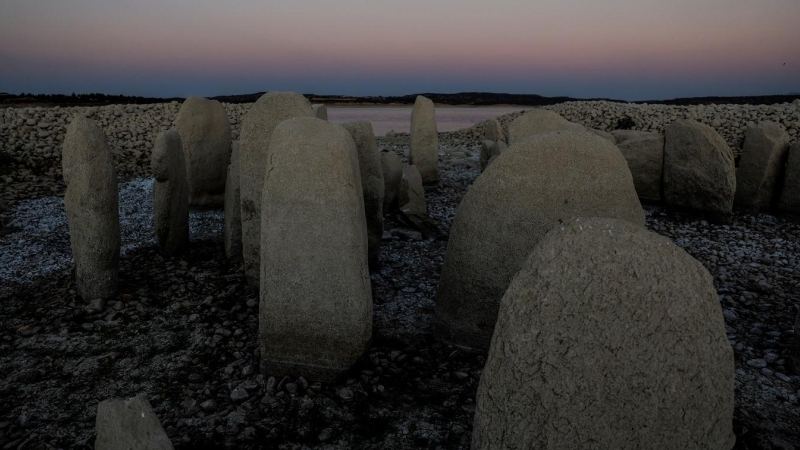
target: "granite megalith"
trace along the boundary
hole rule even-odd
[[[563,131],[586,132],[586,128],[582,125],[571,122],[558,114],[549,110],[536,108],[526,111],[508,125],[508,144],[512,145],[532,136],[543,134],[554,131]]]
[[[436,309],[438,335],[445,341],[461,347],[476,349],[488,348],[501,299],[511,280],[535,245],[550,229],[575,217],[592,216],[622,219],[644,227],[644,215],[626,162],[618,148],[603,138],[587,132],[552,132],[529,138],[511,146],[478,177],[459,205],[451,230],[438,289]]]
[[[160,252],[169,255],[175,255],[183,253],[188,247],[190,237],[189,224],[189,192],[187,182],[187,174],[180,134],[175,129],[170,129],[159,135],[154,144],[151,159],[151,166],[155,180],[153,186],[153,203],[155,240]]]
[[[366,350],[371,339],[372,321],[372,301],[368,262],[367,228],[356,147],[349,133],[342,127],[314,118],[294,118],[282,122],[274,130],[270,144],[262,197],[259,334],[262,373],[279,377],[290,374],[320,381],[331,381],[344,373]]]
[[[601,449],[731,449],[735,441],[733,430],[734,388],[734,360],[712,276],[697,260],[666,238],[629,223],[614,219],[580,218],[551,230],[536,246],[504,294],[488,357],[478,388],[472,445],[472,450],[549,448],[554,449],[596,448]]]
[[[501,141],[505,142],[506,138],[505,133],[500,122],[496,119],[490,119],[485,123],[484,140],[496,142]]]
[[[384,196],[383,207],[384,213],[395,211],[398,207],[398,195],[401,183],[403,163],[400,157],[396,152],[389,150],[385,150],[381,152],[380,159],[384,182]]]
[[[312,107],[316,118],[327,121],[328,119],[327,107],[323,104],[313,104]]]
[[[224,235],[224,241],[226,257],[230,259],[237,259],[241,257],[242,253],[242,228],[241,218],[239,162],[239,143],[237,141],[232,143],[232,149],[230,163],[227,169],[227,175],[225,192],[224,215],[225,224]]]
[[[67,187],[64,200],[78,292],[86,300],[109,297],[116,293],[117,289],[121,237],[120,233],[117,179],[112,155],[101,127],[81,114],[77,114],[67,128],[62,150],[62,162],[63,176]]]
[[[295,117],[314,117],[314,112],[310,103],[303,95],[290,92],[269,92],[261,97],[250,108],[242,119],[239,146],[240,211],[242,226],[242,254],[246,278],[251,286],[257,287],[259,283],[260,244],[261,224],[261,195],[268,163],[268,148],[273,130],[280,123],[287,119]]]
[[[231,142],[231,128],[229,119],[224,107],[219,101],[191,96],[184,101],[175,120],[175,128],[181,136],[187,172],[187,181],[189,192],[190,206],[198,208],[213,208],[222,206],[224,199],[225,180]]]
[[[491,141],[485,140],[481,142],[482,147],[479,159],[481,170],[482,173],[489,164],[495,158],[502,154],[507,149],[507,145],[502,141]]]
[[[649,202],[660,202],[662,198],[663,163],[665,139],[664,135],[656,133],[649,134],[626,140],[619,144],[618,147],[625,158],[632,175],[637,194],[641,200]]]
[[[734,207],[741,212],[753,214],[769,210],[777,204],[784,179],[786,161],[789,148],[789,135],[781,126],[773,122],[764,122],[755,127],[749,127],[746,132],[743,148],[736,175],[736,189]]]
[[[439,143],[438,136],[434,103],[429,99],[423,96],[417,96],[415,103],[412,110],[410,134],[409,164],[415,165],[420,172],[424,184],[436,184],[440,179],[438,164]]]

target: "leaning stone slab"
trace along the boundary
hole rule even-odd
[[[327,121],[328,119],[327,107],[323,104],[313,104],[312,106],[315,116],[316,117],[322,120],[323,120]]]
[[[160,251],[165,254],[174,255],[182,253],[187,249],[189,242],[189,192],[186,178],[187,174],[180,134],[175,130],[171,128],[160,135],[154,144],[151,159],[151,164],[155,180],[153,187],[155,236],[156,243]]]
[[[503,297],[489,354],[478,388],[472,445],[473,450],[557,448],[562,449],[594,448],[603,449],[731,449],[736,439],[732,430],[734,399],[734,362],[712,276],[698,261],[667,239],[624,221],[605,219],[578,219],[553,229],[535,247]]]
[[[779,210],[789,213],[800,215],[800,143],[795,143],[789,150],[783,187],[779,203]],[[800,337],[800,331],[795,335]]]
[[[400,187],[402,176],[402,172],[403,164],[401,158],[393,151],[389,150],[385,150],[381,152],[380,158],[385,188],[383,206],[384,213],[395,211],[398,207],[398,194]]]
[[[434,103],[424,96],[417,96],[412,112],[411,121],[409,163],[415,165],[420,172],[424,184],[433,184],[439,181],[438,159],[439,145]]]
[[[736,178],[735,208],[743,212],[753,214],[770,210],[779,200],[781,186],[785,172],[785,167],[789,146],[789,134],[777,124],[772,122],[760,123],[757,127],[749,127],[746,133]]]
[[[582,125],[570,122],[558,114],[549,110],[536,108],[526,111],[520,116],[510,123],[508,129],[508,144],[512,145],[532,136],[548,133],[554,131],[562,131],[585,132],[586,128]]]
[[[365,210],[367,222],[369,250],[369,263],[371,268],[376,268],[379,263],[380,245],[383,233],[383,203],[385,190],[382,167],[371,123],[367,121],[348,122],[342,125],[349,132],[357,148],[361,185],[362,183]]]
[[[225,183],[231,140],[231,132],[230,121],[223,105],[218,101],[192,96],[184,101],[175,120],[175,128],[181,137],[187,169],[187,180],[189,188],[190,206],[201,208],[214,208],[223,206]]]
[[[117,289],[120,243],[119,215],[117,181],[113,159],[102,129],[93,120],[85,118],[82,114],[77,114],[68,127],[62,148],[62,166],[64,179],[67,187],[64,199],[78,291],[85,300],[109,297],[115,294]]]
[[[665,136],[657,133],[650,133],[638,137],[626,140],[617,146],[627,162],[633,178],[634,185],[640,199],[649,202],[659,202],[663,199],[661,193],[662,185]]]
[[[520,268],[536,243],[551,229],[575,217],[591,216],[623,219],[639,226],[644,226],[645,216],[637,196],[628,166],[618,148],[606,140],[587,132],[554,132],[531,137],[511,146],[479,176],[460,203],[451,230],[437,295],[437,332],[444,341],[462,347],[474,349],[488,349],[500,301],[514,275]]]
[[[227,170],[227,176],[225,193],[224,214],[225,221],[224,240],[226,257],[230,259],[237,259],[241,257],[242,253],[242,232],[241,225],[239,159],[239,142],[233,142],[230,163]]]
[[[669,205],[705,212],[723,219],[731,215],[736,187],[736,179],[733,152],[723,138],[710,126],[691,120],[677,120],[665,128],[665,142],[663,180],[663,191],[664,201]]]
[[[261,97],[248,111],[242,120],[239,143],[240,149],[239,161],[240,179],[240,191],[242,231],[242,254],[246,277],[250,285],[255,287],[259,285],[260,239],[261,229],[261,198],[268,161],[268,148],[274,128],[284,120],[295,117],[314,117],[314,112],[309,102],[303,95],[289,92],[269,92]]]
[[[261,283],[259,316],[261,367],[262,373],[279,376],[291,374],[321,381],[330,381],[340,376],[362,355],[371,339],[372,321],[372,300],[367,258],[367,229],[357,153],[353,139],[344,128],[313,118],[292,118],[275,127],[269,147],[269,158],[263,187],[261,241]]]
[[[146,398],[141,395],[125,400],[117,399],[105,400],[98,405],[96,420],[96,428],[97,436],[94,449],[99,450],[126,450],[137,449],[160,450],[172,450],[173,446]]]

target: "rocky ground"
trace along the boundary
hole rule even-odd
[[[135,169],[120,173],[124,255],[120,267],[120,295],[115,300],[88,304],[78,297],[70,271],[69,244],[59,198],[43,198],[62,191],[60,173],[38,178],[26,187],[5,192],[5,187],[27,178],[14,166],[5,173],[13,182],[4,186],[4,197],[13,203],[4,217],[12,218],[8,234],[0,236],[0,448],[92,448],[96,403],[110,397],[129,397],[144,392],[177,448],[469,448],[474,398],[486,354],[468,353],[439,343],[432,336],[435,292],[447,242],[445,238],[424,238],[389,215],[381,255],[383,266],[372,274],[375,332],[371,348],[339,384],[316,384],[303,379],[277,379],[257,373],[257,295],[247,288],[240,263],[225,261],[221,238],[222,218],[218,212],[192,213],[193,245],[188,255],[166,259],[157,253],[153,242],[146,151],[136,157],[117,142],[118,165]],[[728,226],[667,212],[659,207],[647,207],[647,227],[670,238],[699,260],[714,274],[729,336],[736,355],[735,429],[738,449],[800,449],[800,377],[791,375],[786,360],[793,333],[793,321],[800,303],[800,225],[785,218],[736,216]],[[447,231],[460,200],[478,174],[479,130],[441,134],[443,178],[440,185],[426,193],[431,216]],[[403,154],[407,150],[407,136],[379,139],[379,147]],[[167,127],[175,105],[164,105],[159,127]]]

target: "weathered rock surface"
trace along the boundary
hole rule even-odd
[[[388,151],[382,151],[380,155],[380,159],[384,183],[384,197],[383,206],[384,214],[396,210],[398,207],[398,195],[400,188],[402,176],[403,164],[400,156],[395,152],[390,150]]]
[[[796,319],[794,323],[794,339],[793,346],[790,351],[791,352],[789,356],[791,365],[796,375],[800,375],[800,312],[799,310]]]
[[[789,136],[777,123],[766,122],[754,127],[748,127],[736,176],[735,208],[743,212],[752,214],[769,210],[778,203],[784,178],[787,155],[789,148]]]
[[[736,179],[733,152],[717,132],[708,126],[691,120],[679,120],[666,127],[666,137],[664,154],[663,187],[664,200],[667,204],[709,213],[718,216],[725,217],[731,215],[736,187]]]
[[[649,202],[660,202],[662,198],[663,163],[665,139],[664,135],[653,133],[648,134],[623,141],[618,147],[625,158],[632,175],[637,194],[641,200]]]
[[[182,253],[187,249],[189,242],[189,193],[187,181],[187,172],[180,134],[176,130],[172,129],[161,134],[155,143],[151,162],[155,181],[153,187],[153,203],[155,239],[157,245],[162,254],[175,255]]]
[[[593,216],[623,219],[640,226],[644,226],[644,213],[639,202],[627,164],[618,148],[606,140],[590,133],[555,132],[532,137],[512,146],[480,175],[461,201],[452,226],[438,291],[436,309],[438,333],[447,342],[464,347],[480,349],[488,348],[500,300],[514,275],[520,268],[534,246],[550,229],[575,217]]]
[[[289,92],[269,92],[261,97],[250,109],[242,120],[241,132],[239,141],[240,151],[239,159],[242,232],[242,254],[246,276],[251,286],[259,286],[260,239],[261,231],[261,196],[268,164],[268,148],[274,128],[284,120],[295,117],[314,117],[314,112],[309,102],[303,95]]]
[[[376,268],[379,263],[380,245],[383,233],[383,205],[385,190],[382,167],[371,123],[367,121],[348,122],[342,125],[351,135],[355,144],[358,156],[360,178],[363,191],[364,205],[367,223],[369,263],[371,268]]]
[[[481,142],[481,152],[479,157],[479,161],[482,172],[489,165],[492,160],[503,153],[508,148],[504,141],[489,141],[485,140]]]
[[[263,373],[276,376],[293,375],[321,381],[333,380],[347,370],[362,355],[371,339],[372,325],[372,296],[367,261],[367,230],[356,148],[350,135],[344,128],[313,118],[295,118],[283,122],[276,127],[269,146],[269,161],[263,189],[261,248],[261,292],[259,314],[261,369]]]
[[[119,216],[117,182],[113,159],[101,128],[93,121],[79,114],[73,118],[67,130],[63,145],[63,174],[67,187],[64,199],[78,291],[83,298],[88,300],[113,296],[117,289],[120,248]]]
[[[786,168],[783,186],[778,207],[782,211],[794,214],[800,214],[800,143],[793,144],[788,153]]]
[[[126,450],[137,449],[160,450],[172,450],[173,446],[147,400],[144,396],[140,395],[126,400],[116,399],[106,400],[99,403],[96,418],[96,426],[97,436],[94,448],[98,450]]]
[[[588,131],[601,137],[616,145],[617,144],[616,139],[612,134],[605,131],[592,128],[589,128]]]
[[[478,390],[472,449],[525,448],[659,448],[670,449],[703,448],[729,450],[733,445],[734,355],[726,337],[722,313],[711,274],[697,261],[667,239],[624,221],[605,219],[578,219],[556,228],[540,241],[505,293],[487,361]]]
[[[512,145],[532,136],[546,133],[554,131],[563,131],[586,132],[585,126],[570,122],[556,113],[543,109],[536,108],[526,111],[519,117],[509,124],[508,129],[508,144]]]
[[[419,170],[413,165],[403,165],[401,185],[398,197],[398,202],[401,215],[409,224],[427,236],[436,236],[441,233],[437,225],[429,215],[427,207],[422,179]]]
[[[187,169],[187,180],[189,188],[190,206],[195,207],[221,207],[224,200],[225,181],[231,142],[231,126],[224,106],[219,101],[191,96],[184,101],[175,120],[175,128],[181,136]]]
[[[501,124],[497,119],[489,119],[486,123],[484,131],[484,140],[495,142],[500,141],[506,141],[506,137]]]
[[[608,133],[613,136],[617,145],[618,145],[628,140],[651,136],[654,133],[640,130],[615,130]]]
[[[240,193],[239,145],[238,141],[232,142],[232,149],[230,163],[227,169],[227,176],[225,192],[224,214],[225,220],[224,238],[225,252],[228,259],[237,259],[241,257],[242,253],[242,233]]]
[[[409,163],[415,165],[420,172],[424,184],[433,184],[439,181],[438,155],[439,151],[439,144],[434,103],[424,96],[417,96],[411,115],[411,129],[410,133],[411,139],[409,155]]]
[[[323,104],[313,104],[312,107],[316,118],[327,121],[328,119],[327,107]]]

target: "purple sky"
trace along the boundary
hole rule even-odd
[[[615,98],[633,100],[714,95],[761,95],[800,92],[800,0],[491,0],[298,0],[286,1],[244,0],[3,0],[0,4],[0,91],[44,93],[96,92],[151,96],[223,95],[272,90],[291,90],[307,93],[357,95],[395,95],[422,92],[480,91]]]

